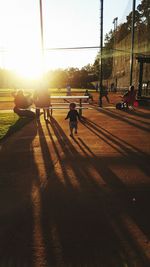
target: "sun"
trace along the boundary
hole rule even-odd
[[[44,70],[44,63],[42,55],[41,50],[36,50],[35,48],[33,49],[24,49],[20,50],[10,49],[12,50],[8,52],[5,60],[7,65],[9,69],[11,69],[16,73],[24,78],[28,78],[33,79],[39,78],[42,74]]]

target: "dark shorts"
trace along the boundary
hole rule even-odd
[[[71,129],[75,128],[76,130],[77,126],[77,122],[71,121],[69,123]]]

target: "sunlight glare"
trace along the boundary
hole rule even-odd
[[[39,78],[42,74],[44,70],[43,62],[42,57],[41,51],[33,49],[33,50],[28,49],[24,50],[18,50],[14,49],[10,51],[9,51],[6,56],[5,59],[5,63],[8,67],[14,71],[19,75],[20,75],[24,78]]]

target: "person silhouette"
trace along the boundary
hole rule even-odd
[[[31,99],[31,94],[29,94],[25,96],[23,90],[19,90],[16,92],[12,93],[12,94],[14,98],[14,105],[15,103],[14,111],[18,116],[23,117],[28,117],[33,118],[35,117],[35,113],[33,112],[29,109],[33,102],[32,97]]]
[[[48,89],[44,88],[45,89],[41,89],[35,90],[33,98],[34,99],[34,103],[36,107],[36,116],[38,120],[40,116],[40,108],[42,108],[44,113],[44,119],[47,120],[48,120],[48,117],[50,117],[50,112],[49,107],[51,106],[50,95],[48,91]]]
[[[78,126],[78,120],[80,120],[80,116],[77,110],[76,109],[76,104],[74,103],[70,103],[69,109],[70,107],[70,109],[65,119],[65,120],[70,119],[69,124],[70,132],[70,136],[73,137],[73,129],[75,129],[75,134],[77,134]]]

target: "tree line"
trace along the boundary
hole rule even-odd
[[[25,89],[32,89],[39,85],[41,82],[41,80],[45,82],[49,88],[64,88],[69,84],[71,87],[76,88],[94,88],[93,84],[91,83],[97,79],[96,75],[94,71],[93,65],[88,64],[88,65],[80,69],[78,68],[57,69],[52,71],[51,70],[44,74],[41,79],[36,80],[30,79],[25,79],[18,76],[12,71],[5,69],[0,69],[0,88],[19,88],[21,87]]]

